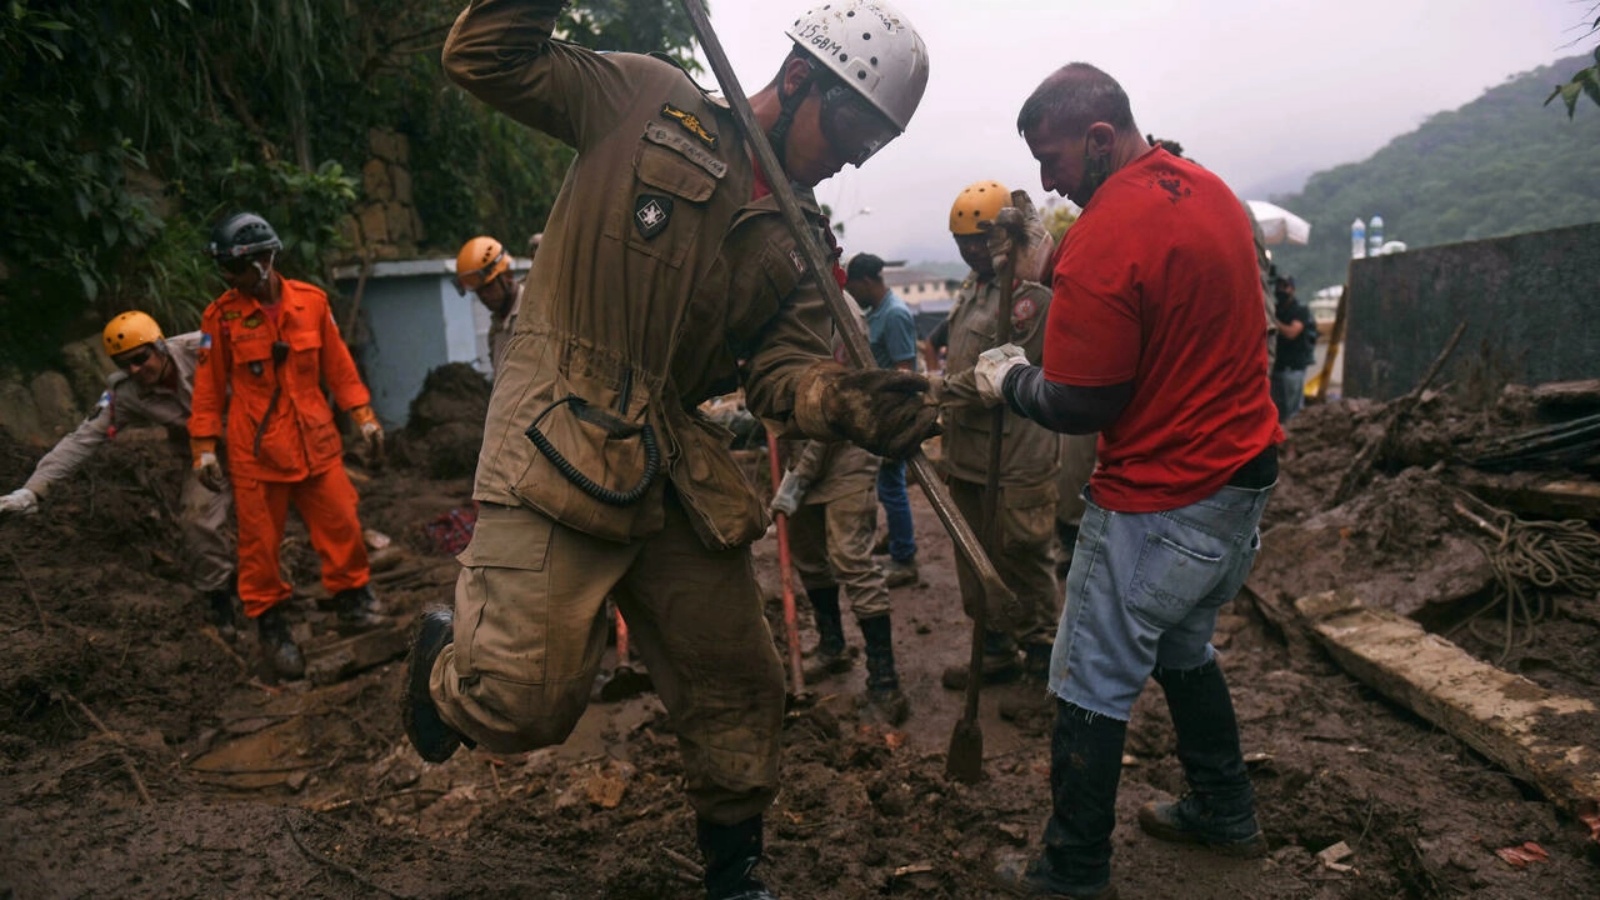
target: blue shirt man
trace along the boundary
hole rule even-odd
[[[910,309],[886,284],[882,276],[885,261],[874,255],[862,252],[848,262],[845,287],[866,313],[871,348],[878,366],[914,371],[917,352],[917,340],[914,320]],[[890,561],[885,568],[885,579],[890,588],[918,582],[914,528],[907,492],[904,461],[886,461],[879,470],[877,489],[880,504],[884,507],[888,528],[888,546]]]

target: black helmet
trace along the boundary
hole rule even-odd
[[[215,227],[206,250],[207,254],[218,261],[243,258],[262,252],[282,249],[282,243],[272,226],[258,214],[242,212],[231,216]]]

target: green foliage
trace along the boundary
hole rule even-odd
[[[284,239],[283,269],[293,276],[319,281],[332,254],[356,249],[341,245],[341,226],[361,200],[359,180],[373,129],[392,130],[410,139],[414,205],[433,242],[427,251],[449,254],[471,233],[498,233],[513,244],[543,225],[571,154],[564,146],[495,114],[447,83],[440,68],[440,49],[461,4],[418,0],[107,0],[93,5],[62,0],[5,0],[0,15],[0,209],[0,363],[35,368],[51,363],[61,342],[97,332],[106,317],[128,307],[150,310],[171,332],[189,328],[222,285],[200,253],[213,221],[245,208],[266,215]],[[687,64],[692,30],[673,0],[595,0],[567,13],[561,25],[574,38],[599,49],[660,50]]]
[[[1386,237],[1403,241],[1411,248],[1527,232],[1600,220],[1600,169],[1594,164],[1600,141],[1600,118],[1565,120],[1554,110],[1541,106],[1551,74],[1572,64],[1570,59],[1511,79],[1457,110],[1435,114],[1416,130],[1395,139],[1364,162],[1344,165],[1313,175],[1300,194],[1271,199],[1313,223],[1311,246],[1272,248],[1279,270],[1296,275],[1303,292],[1344,281],[1349,260],[1351,221],[1383,215]]]
[[[1546,106],[1559,97],[1567,108],[1569,118],[1574,117],[1579,99],[1583,96],[1588,96],[1596,105],[1600,105],[1600,45],[1596,45],[1593,55],[1595,64],[1578,70],[1566,84],[1556,86],[1545,102]],[[1589,35],[1600,31],[1600,15],[1589,25]],[[1599,3],[1589,11],[1592,13],[1600,9]]]

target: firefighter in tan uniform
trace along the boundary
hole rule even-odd
[[[697,404],[743,384],[751,411],[789,436],[855,441],[882,455],[904,457],[938,429],[924,379],[910,372],[846,371],[829,356],[831,325],[817,279],[837,274],[808,271],[770,195],[767,178],[786,176],[800,188],[819,236],[829,232],[807,189],[850,164],[859,165],[903,130],[927,83],[927,51],[899,11],[872,0],[848,0],[800,17],[788,33],[796,44],[773,81],[750,99],[784,164],[783,173],[760,173],[743,147],[730,112],[667,60],[630,53],[602,54],[549,38],[562,2],[477,0],[457,18],[443,55],[449,77],[492,107],[575,148],[493,390],[473,493],[481,508],[473,541],[463,553],[454,609],[423,616],[411,653],[403,712],[408,736],[424,760],[443,761],[465,740],[503,753],[563,742],[584,710],[606,639],[605,597],[612,595],[672,717],[703,854],[708,898],[771,898],[752,872],[762,852],[762,814],[776,793],[785,686],[746,546],[765,532],[769,518],[728,450],[730,435],[698,414]]]
[[[989,683],[1012,681],[1024,675],[1043,683],[1048,677],[1050,654],[1061,605],[1054,556],[1060,436],[1019,416],[1006,416],[1001,455],[998,535],[991,535],[982,519],[983,494],[988,473],[993,414],[976,393],[972,371],[980,353],[999,345],[997,328],[1001,297],[984,225],[1013,201],[1010,191],[995,181],[980,181],[962,190],[952,207],[949,226],[962,256],[972,269],[959,292],[948,319],[948,355],[939,398],[944,429],[941,465],[956,506],[976,528],[987,552],[1024,611],[1019,619],[991,628],[985,635],[982,676]],[[1041,357],[1051,291],[1033,281],[1018,280],[1013,287],[1011,318],[1012,342],[1025,348],[1031,360]],[[958,557],[958,577],[966,609],[983,601],[984,589],[970,567]],[[967,665],[947,668],[942,681],[950,689],[963,689],[969,676]]]
[[[117,429],[135,426],[164,426],[177,451],[186,456],[197,352],[203,335],[197,331],[166,339],[156,321],[144,312],[130,311],[115,316],[102,331],[105,350],[120,370],[107,377],[107,388],[91,415],[41,459],[23,487],[0,498],[0,513],[34,514],[52,486],[70,477],[105,442],[114,438]],[[234,589],[235,557],[232,533],[228,522],[232,493],[211,491],[192,470],[181,488],[179,516],[184,562],[193,586],[207,597],[207,617],[225,637],[233,638],[235,626]]]

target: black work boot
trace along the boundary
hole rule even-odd
[[[982,683],[986,685],[1013,683],[1022,675],[1023,670],[1018,660],[1018,649],[1014,639],[1000,632],[985,630],[982,660]],[[949,690],[965,690],[969,674],[969,664],[960,664],[945,668],[940,682]]]
[[[886,614],[857,621],[866,643],[867,687],[866,698],[869,708],[888,725],[900,725],[909,715],[909,703],[899,688],[892,643],[892,629],[890,616]]]
[[[1007,885],[1042,896],[1115,900],[1117,893],[1110,881],[1111,838],[1115,821],[1115,801],[1120,778],[1127,723],[1057,700],[1057,714],[1053,733],[1051,770],[1052,814],[1043,834],[1043,852],[1021,872],[1001,868],[996,876]]]
[[[233,588],[225,588],[206,592],[207,603],[206,620],[225,641],[232,642],[237,639],[236,617]]]
[[[302,678],[305,672],[305,660],[300,648],[294,640],[280,605],[274,605],[256,619],[263,654],[279,678],[291,680]]]
[[[333,600],[337,616],[337,626],[339,631],[347,634],[370,630],[386,623],[379,604],[369,584],[356,588],[349,588],[336,593]]]
[[[441,763],[449,759],[464,742],[470,747],[476,745],[448,725],[441,717],[430,693],[431,674],[436,660],[444,647],[453,642],[453,611],[441,608],[425,612],[419,619],[414,631],[407,663],[406,679],[401,711],[405,733],[422,759],[434,763]]]
[[[728,826],[714,824],[704,819],[697,819],[697,842],[705,861],[704,878],[707,900],[776,900],[776,896],[752,873],[760,861],[763,850],[763,819],[758,815],[735,825]]]
[[[1254,811],[1253,789],[1242,757],[1237,720],[1226,681],[1215,659],[1187,671],[1157,667],[1153,676],[1163,687],[1178,738],[1178,757],[1183,766],[1190,792],[1174,803],[1146,803],[1139,812],[1139,824],[1146,833],[1159,839],[1200,844],[1227,856],[1260,857],[1268,850]]]
[[[819,641],[812,657],[803,668],[803,680],[808,684],[823,680],[831,676],[848,672],[854,664],[846,653],[845,639],[842,627],[842,616],[839,604],[839,587],[835,587],[808,589],[807,594],[813,607],[819,636]]]

